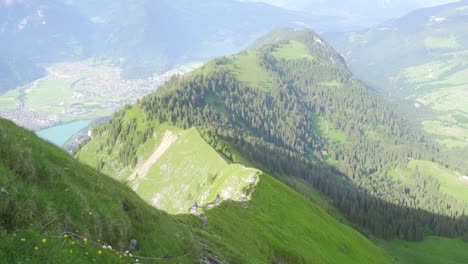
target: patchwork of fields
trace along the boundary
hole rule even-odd
[[[468,71],[467,66],[468,52],[464,51],[446,55],[447,59],[432,62],[408,68],[405,70],[406,86],[410,94],[406,99],[413,100],[416,107],[421,109],[430,113],[421,118],[421,122],[424,129],[435,137],[437,141],[450,148],[464,146],[468,146],[468,103]]]
[[[154,91],[162,84],[172,76],[188,72],[196,68],[198,64],[186,65],[168,72],[162,75],[144,79],[125,80],[121,78],[121,69],[115,67],[109,63],[89,59],[83,61],[60,63],[47,67],[48,75],[23,87],[19,87],[4,94],[0,95],[0,116],[11,120],[25,127],[35,130],[52,126],[58,123],[66,123],[78,120],[91,120],[101,117],[108,116],[125,105],[133,103],[139,98]]]

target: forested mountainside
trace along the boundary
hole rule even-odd
[[[15,263],[25,262],[34,263],[196,263],[200,262],[219,263],[394,263],[390,256],[352,228],[339,222],[302,196],[283,184],[262,173],[249,201],[240,202],[226,201],[203,213],[203,221],[195,215],[189,214],[174,216],[153,208],[141,199],[128,187],[82,164],[60,149],[38,138],[34,133],[16,126],[10,121],[0,119],[0,241],[0,258],[2,262]],[[128,252],[132,239],[137,241],[135,249]]]
[[[116,115],[107,123],[93,129],[93,139],[83,147],[77,157],[84,156],[91,150],[101,156],[110,156],[106,163],[83,158],[89,164],[100,164],[99,168],[105,171],[111,167],[131,170],[141,161],[141,146],[153,139],[155,127],[169,124],[185,130],[196,126],[205,140],[231,162],[252,164],[299,190],[303,181],[326,194],[348,219],[363,232],[385,239],[400,238],[419,241],[427,234],[455,237],[468,236],[467,200],[463,193],[455,197],[447,186],[435,176],[413,171],[407,174],[408,181],[391,177],[389,169],[398,166],[405,167],[412,161],[424,160],[432,164],[454,170],[459,166],[464,166],[448,159],[422,131],[403,118],[386,103],[371,93],[351,74],[343,60],[324,40],[310,30],[300,31],[277,29],[247,50],[233,56],[216,59],[188,76],[171,80],[159,91],[142,99],[135,107],[125,109]],[[143,111],[138,119],[125,114],[138,108]],[[461,177],[453,176],[461,188],[467,188]]]
[[[466,102],[468,98],[466,87],[468,83],[467,74],[468,35],[466,31],[468,24],[468,1],[460,1],[455,3],[415,11],[403,17],[363,31],[331,34],[324,35],[345,58],[351,69],[364,83],[400,105],[401,111],[417,119],[425,130],[436,140],[447,148],[451,150],[453,159],[468,160],[468,110]],[[468,174],[466,165],[463,173]]]

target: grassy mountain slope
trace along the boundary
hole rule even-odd
[[[466,86],[468,82],[467,76],[468,36],[466,30],[468,18],[468,1],[461,1],[456,3],[419,10],[401,18],[364,31],[341,34],[326,34],[325,36],[346,59],[353,72],[370,87],[381,91],[400,102],[406,112],[417,116],[425,130],[430,133],[441,143],[450,148],[464,147],[468,146],[468,111]]]
[[[48,238],[50,242],[59,245],[63,242],[52,236],[61,236],[64,231],[77,232],[90,240],[108,243],[117,249],[125,251],[132,239],[138,239],[138,249],[134,254],[149,256],[181,256],[191,249],[195,243],[189,231],[166,213],[158,211],[148,205],[128,188],[108,177],[80,163],[58,148],[39,139],[34,133],[18,127],[11,122],[1,119],[0,124],[0,173],[0,185],[2,189],[0,203],[0,234],[11,236],[13,232],[19,235],[9,239],[0,238],[0,256],[4,255],[13,262],[22,261],[31,258],[38,263],[56,258],[61,259],[62,247],[47,246],[40,242],[42,236]],[[98,247],[89,245],[78,250],[71,258],[82,258],[87,250],[97,257]],[[28,240],[27,246],[20,246],[20,234]],[[180,262],[191,263],[193,256],[180,258]],[[35,254],[33,247],[48,248]],[[17,248],[11,248],[12,242],[16,242]],[[32,234],[21,234],[26,231]]]
[[[203,139],[195,128],[185,130],[165,125],[148,124],[143,122],[141,110],[135,108],[124,112],[124,118],[119,121],[129,124],[139,124],[140,129],[154,129],[155,136],[145,144],[138,147],[138,152],[144,155],[135,167],[123,165],[117,158],[121,148],[110,148],[104,145],[111,138],[109,133],[96,134],[91,142],[82,148],[78,155],[78,159],[92,166],[101,166],[104,172],[126,183],[148,203],[167,212],[174,214],[182,214],[188,212],[195,202],[200,206],[204,206],[215,201],[218,195],[221,200],[231,200],[240,201],[249,199],[248,191],[258,180],[258,170],[247,168],[238,164],[230,164],[209,145]],[[133,118],[139,116],[138,120]]]
[[[267,175],[262,175],[250,201],[244,206],[240,203],[223,202],[222,206],[216,207],[205,212],[208,219],[206,232],[210,233],[210,246],[218,245],[223,248],[228,247],[239,263],[379,263],[392,262],[382,250],[376,247],[369,240],[363,240],[360,234],[327,215],[319,208],[293,190]],[[370,254],[367,248],[372,248],[377,251]],[[232,256],[226,255],[226,259],[230,260]],[[229,263],[236,263],[233,258]],[[228,219],[235,219],[235,221],[228,221]]]
[[[250,201],[240,202],[226,201],[204,213],[207,219],[206,228],[202,228],[202,221],[191,215],[170,216],[149,206],[127,187],[78,162],[58,148],[41,140],[31,132],[18,127],[11,122],[0,119],[0,172],[2,176],[0,180],[0,258],[13,263],[27,261],[34,263],[54,262],[75,263],[135,263],[135,256],[143,256],[151,259],[138,258],[141,263],[193,263],[208,257],[234,263],[341,263],[342,259],[349,263],[393,263],[388,254],[351,228],[340,223],[290,188],[266,175],[262,175]],[[133,258],[123,253],[127,248],[131,239],[138,239],[137,250],[132,252]],[[87,239],[71,236],[62,236],[65,231],[76,233]],[[105,243],[120,252],[100,247]]]
[[[249,199],[250,194],[246,191],[256,185],[259,171],[236,164],[229,164],[213,149],[202,139],[196,129],[192,127],[189,131],[180,132],[179,137],[173,144],[149,170],[147,175],[142,178],[130,182],[132,187],[141,197],[149,202],[154,206],[170,213],[185,213],[196,201],[198,205],[203,206],[215,201],[217,196],[223,200],[229,200],[240,201]]]
[[[413,181],[401,181],[387,172],[398,164],[402,168],[411,166],[411,160],[433,161],[443,167],[448,166],[438,152],[437,147],[419,130],[392,110],[390,106],[371,93],[352,76],[341,57],[318,35],[310,31],[285,30],[276,31],[261,39],[249,49],[236,55],[216,59],[190,74],[170,81],[157,92],[144,98],[137,104],[117,114],[107,123],[94,129],[93,138],[77,155],[96,153],[105,161],[100,168],[111,172],[117,162],[131,170],[150,155],[143,150],[152,150],[155,143],[160,141],[168,127],[178,127],[179,131],[189,131],[196,127],[203,139],[214,149],[223,154],[228,163],[238,163],[258,168],[288,184],[324,208],[345,223],[350,223],[367,234],[386,239],[423,240],[428,234],[455,237],[466,236],[466,202],[446,189],[447,185],[440,186],[432,176],[442,180],[445,176],[424,173]],[[220,223],[213,231],[207,244],[230,248],[218,240],[215,229],[233,233],[231,245],[247,243],[236,235],[243,232]],[[232,205],[240,211],[251,208],[263,183],[261,177],[249,203]],[[262,258],[276,254],[253,254],[267,251],[256,242],[243,254]],[[218,210],[230,216],[223,207],[216,207],[203,213],[208,218],[207,231],[217,220],[209,216]],[[228,259],[233,255],[242,260],[242,252],[234,245],[224,258]],[[266,243],[275,252],[275,237]],[[243,220],[236,219],[246,230],[250,230]],[[268,219],[268,215],[257,212],[256,217]],[[279,248],[290,254],[297,249]],[[252,225],[269,220],[251,220]],[[267,209],[268,214],[276,215],[276,210]],[[263,236],[255,232],[255,242]],[[175,160],[183,160],[175,151]],[[148,190],[161,188],[148,185]],[[263,224],[253,230],[262,230]],[[285,236],[280,241],[289,241]],[[281,220],[279,224],[289,225]],[[296,263],[302,259],[292,259]]]
[[[249,49],[238,54],[213,60],[189,75],[171,80],[157,92],[142,99],[138,104],[119,113],[107,123],[95,129],[93,139],[77,154],[90,164],[114,176],[124,171],[130,174],[136,165],[149,158],[148,152],[160,140],[168,125],[184,130],[196,127],[205,141],[232,163],[250,164],[288,183],[299,190],[298,182],[309,184],[329,196],[335,205],[362,230],[383,238],[402,238],[420,240],[427,234],[454,236],[465,236],[466,223],[462,217],[468,204],[451,195],[445,185],[441,188],[432,177],[416,177],[417,181],[406,182],[387,175],[397,163],[402,169],[412,160],[432,161],[444,167],[450,167],[435,144],[426,138],[425,134],[393,110],[391,106],[374,95],[353,77],[343,60],[324,40],[310,30],[278,29],[260,39]],[[98,153],[98,159],[88,158],[93,153]]]

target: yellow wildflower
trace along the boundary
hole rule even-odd
[[[99,255],[103,253],[102,252],[100,249],[98,252]]]
[[[44,238],[40,241],[44,244],[47,242],[47,239]]]
[[[83,242],[86,246],[88,242],[88,240],[89,239],[85,238],[84,237]]]
[[[39,249],[36,245],[34,248],[35,251],[38,251]]]
[[[66,234],[63,235],[64,238],[68,238],[68,235]]]
[[[73,240],[71,244],[74,245],[77,243],[74,241]]]
[[[25,238],[21,238],[20,240],[21,242],[25,242],[27,240]]]

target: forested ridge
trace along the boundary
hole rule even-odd
[[[251,160],[263,170],[277,177],[291,176],[303,179],[331,198],[336,206],[362,231],[385,239],[398,238],[420,241],[425,235],[462,236],[468,237],[468,205],[440,192],[440,184],[434,179],[420,176],[414,171],[414,183],[408,184],[385,177],[385,166],[393,161],[403,165],[412,159],[430,160],[445,166],[455,166],[421,131],[399,115],[388,105],[365,89],[352,75],[339,55],[311,31],[290,33],[289,39],[266,45],[254,51],[261,65],[271,75],[272,83],[267,91],[252,87],[241,81],[226,67],[233,59],[228,57],[215,60],[213,70],[173,79],[157,92],[142,99],[137,105],[143,109],[147,121],[159,124],[169,123],[182,128],[199,127],[206,141],[232,161]],[[118,113],[105,125],[95,128],[94,134],[109,134],[107,146],[122,145],[119,159],[127,165],[134,166],[137,162],[137,147],[149,139],[153,133],[152,128],[142,131],[138,129],[137,121],[121,122],[126,109]],[[272,55],[275,51],[288,43],[292,38],[306,45],[312,58],[289,60]],[[325,120],[346,136],[344,142],[331,142],[324,134],[317,131],[316,125],[319,120]],[[466,166],[458,161],[458,167]]]

